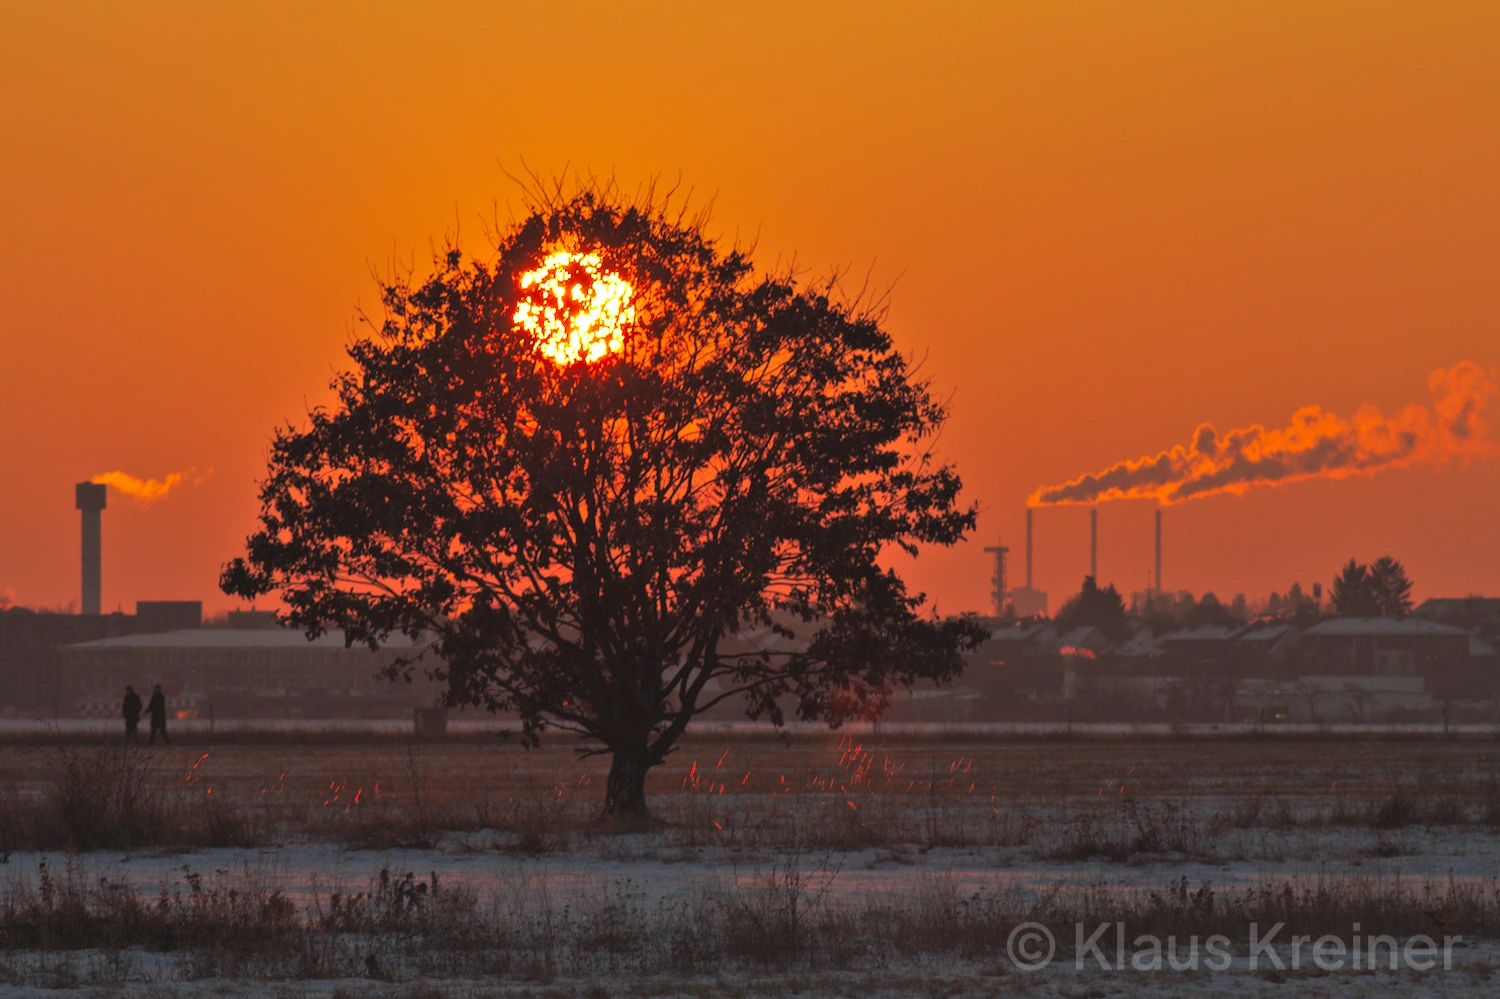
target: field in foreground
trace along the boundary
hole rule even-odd
[[[0,748],[0,981],[10,990],[159,990],[299,995],[1054,994],[1070,995],[1228,993],[1490,994],[1500,965],[1500,744],[1485,739],[973,740],[828,736],[787,741],[743,735],[696,738],[650,779],[660,829],[618,836],[596,822],[606,760],[580,759],[564,744],[527,752],[496,739],[416,744],[395,736],[320,743],[273,739],[140,752],[90,743]],[[1029,974],[1008,946],[1028,923],[1053,938],[1053,960]],[[1390,945],[1377,940],[1375,968],[1352,957],[1369,936],[1420,945],[1389,966]],[[1327,936],[1346,949],[1343,962],[1312,959],[1312,941]],[[1279,922],[1283,928],[1252,965],[1253,940]],[[1206,941],[1218,935],[1225,960],[1211,960]],[[1424,961],[1421,939],[1448,950]]]

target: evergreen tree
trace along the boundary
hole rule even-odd
[[[1371,585],[1369,567],[1351,558],[1334,580],[1331,593],[1332,604],[1336,614],[1345,617],[1381,617],[1381,609]]]
[[[1207,625],[1232,627],[1238,623],[1229,609],[1225,607],[1212,592],[1206,592],[1194,608],[1185,613],[1183,623],[1191,627]]]
[[[1380,615],[1387,618],[1400,619],[1410,613],[1412,606],[1410,594],[1412,586],[1401,563],[1390,556],[1383,556],[1370,566],[1368,578],[1373,600],[1378,607]]]
[[[1412,606],[1410,594],[1412,586],[1401,563],[1390,556],[1383,556],[1371,565],[1360,564],[1352,558],[1334,580],[1331,596],[1334,611],[1338,616],[1353,617],[1381,617],[1400,619],[1410,613]]]
[[[1086,576],[1080,592],[1065,603],[1054,620],[1059,631],[1065,633],[1076,628],[1087,626],[1096,627],[1109,638],[1116,640],[1125,636],[1127,629],[1125,603],[1113,584],[1105,588],[1099,588],[1093,576]]]

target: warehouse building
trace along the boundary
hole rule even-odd
[[[58,697],[61,713],[87,717],[117,716],[125,685],[133,685],[144,697],[159,682],[167,696],[170,715],[180,718],[409,717],[413,708],[430,706],[440,697],[441,685],[425,677],[426,663],[417,667],[411,684],[387,680],[378,674],[398,658],[419,655],[423,647],[398,634],[377,652],[358,645],[346,649],[343,631],[333,630],[310,642],[303,633],[274,626],[272,616],[244,614],[229,627],[184,629],[158,633],[125,635],[68,645],[59,650]]]

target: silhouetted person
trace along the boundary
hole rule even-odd
[[[155,684],[148,708],[148,712],[150,716],[150,734],[147,745],[153,745],[159,732],[165,744],[170,744],[166,729],[167,708],[165,698],[160,684]]]
[[[127,685],[122,707],[122,714],[125,724],[125,737],[127,742],[133,741],[139,746],[138,725],[142,709],[142,701],[138,693],[134,690],[133,686]]]

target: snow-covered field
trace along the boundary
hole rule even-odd
[[[1254,736],[1451,736],[1471,737],[1500,735],[1500,724],[1488,723],[1273,723],[1238,723],[958,722],[891,722],[879,724],[854,722],[839,731],[863,739],[887,737],[906,738],[936,737],[985,738],[1065,736],[1076,738],[1201,738]],[[268,718],[218,719],[195,718],[172,721],[169,729],[197,735],[246,733],[313,734],[329,733],[391,735],[412,733],[413,723],[411,718],[369,719]],[[117,718],[13,718],[0,718],[0,736],[53,735],[107,735],[119,732],[121,723]],[[783,733],[803,737],[825,736],[828,730],[824,724],[789,721],[780,730],[766,722],[734,720],[695,720],[694,731],[701,736],[771,736]],[[457,736],[521,731],[518,720],[459,716],[448,720],[449,731]]]
[[[69,852],[62,850],[13,852],[0,870],[0,884],[33,881],[40,864],[93,882],[103,877],[154,895],[163,885],[177,889],[192,872],[235,885],[273,885],[302,907],[332,893],[365,891],[382,870],[413,873],[484,894],[544,891],[560,906],[625,890],[671,905],[704,888],[759,885],[770,872],[794,863],[817,892],[833,903],[876,895],[915,895],[926,885],[939,881],[957,894],[1051,895],[1105,890],[1127,896],[1161,890],[1182,882],[1228,892],[1268,882],[1362,881],[1444,889],[1453,884],[1500,893],[1500,838],[1488,831],[1412,827],[1395,836],[1350,829],[1225,833],[1222,858],[1144,853],[1116,863],[1097,856],[1073,861],[1050,858],[1036,847],[933,847],[898,845],[839,850],[824,846],[746,848],[682,845],[669,835],[645,834],[582,837],[567,849],[535,857],[516,853],[499,833],[446,833],[434,848],[361,849],[330,843],[297,843],[250,848]],[[1385,857],[1393,841],[1400,852]]]
[[[720,928],[795,904],[808,920],[959,919],[969,936],[962,948],[930,944],[847,960],[805,952],[786,962],[730,958],[669,973],[618,954],[538,968],[434,974],[408,955],[357,977],[324,977],[262,961],[250,972],[225,977],[224,962],[142,945],[118,949],[12,947],[0,960],[0,994],[351,996],[579,995],[1063,995],[1492,995],[1500,985],[1500,947],[1492,930],[1500,902],[1500,747],[1488,740],[1214,740],[1000,741],[930,733],[857,733],[783,743],[732,730],[704,735],[652,778],[653,807],[667,823],[657,831],[615,835],[594,823],[603,765],[560,746],[529,753],[498,743],[208,745],[152,757],[148,778],[188,808],[222,807],[245,816],[247,846],[150,845],[82,851],[9,839],[0,875],[0,910],[38,897],[45,869],[53,884],[124,886],[147,899],[196,891],[280,892],[306,920],[329,910],[333,896],[378,895],[382,871],[475,899],[475,910],[538,924],[648,918],[677,933],[699,909],[719,913]],[[1436,935],[1458,937],[1430,968],[1419,950],[1395,970],[1311,960],[1311,941],[1293,957],[1292,937],[1327,935],[1326,919],[1282,928],[1274,949],[1282,969],[1264,952],[1251,967],[1252,942],[1226,912],[1237,899],[1285,890],[1315,895],[1326,888],[1350,912],[1388,913],[1406,944],[1423,897],[1468,900],[1431,924]],[[1211,897],[1204,933],[1231,926],[1222,963],[1199,951],[1187,971],[1133,964],[1163,925],[1186,933],[1194,906]],[[5,800],[43,808],[58,779],[57,750],[14,746],[0,753]],[[1059,947],[1035,972],[1008,948],[1011,923],[1045,909]],[[1078,946],[1104,916],[1124,915],[1130,944],[1117,951],[1111,929],[1096,954]],[[973,910],[1013,913],[990,917],[994,934],[975,938]],[[1066,913],[1095,919],[1070,940]],[[1374,920],[1342,937],[1388,933]],[[1175,898],[1169,923],[1152,907]]]
[[[76,986],[77,973],[54,968],[43,984],[4,987],[0,994],[19,999],[58,999],[71,996],[157,999],[235,996],[250,999],[572,999],[623,997],[770,999],[832,997],[986,999],[1015,996],[1042,999],[1103,999],[1116,996],[1149,999],[1246,999],[1352,997],[1360,999],[1443,996],[1458,999],[1490,999],[1495,993],[1494,969],[1500,965],[1500,953],[1490,947],[1466,951],[1460,968],[1452,972],[1279,972],[1249,969],[1246,959],[1236,959],[1225,972],[1116,973],[1065,968],[1024,975],[1008,971],[1003,965],[936,964],[918,969],[895,971],[889,969],[699,975],[617,976],[574,978],[455,980],[389,983],[360,978],[284,981],[210,977],[173,979],[173,970],[145,959],[133,964],[147,980]],[[85,975],[89,965],[114,971],[115,957],[96,953],[79,962]]]

